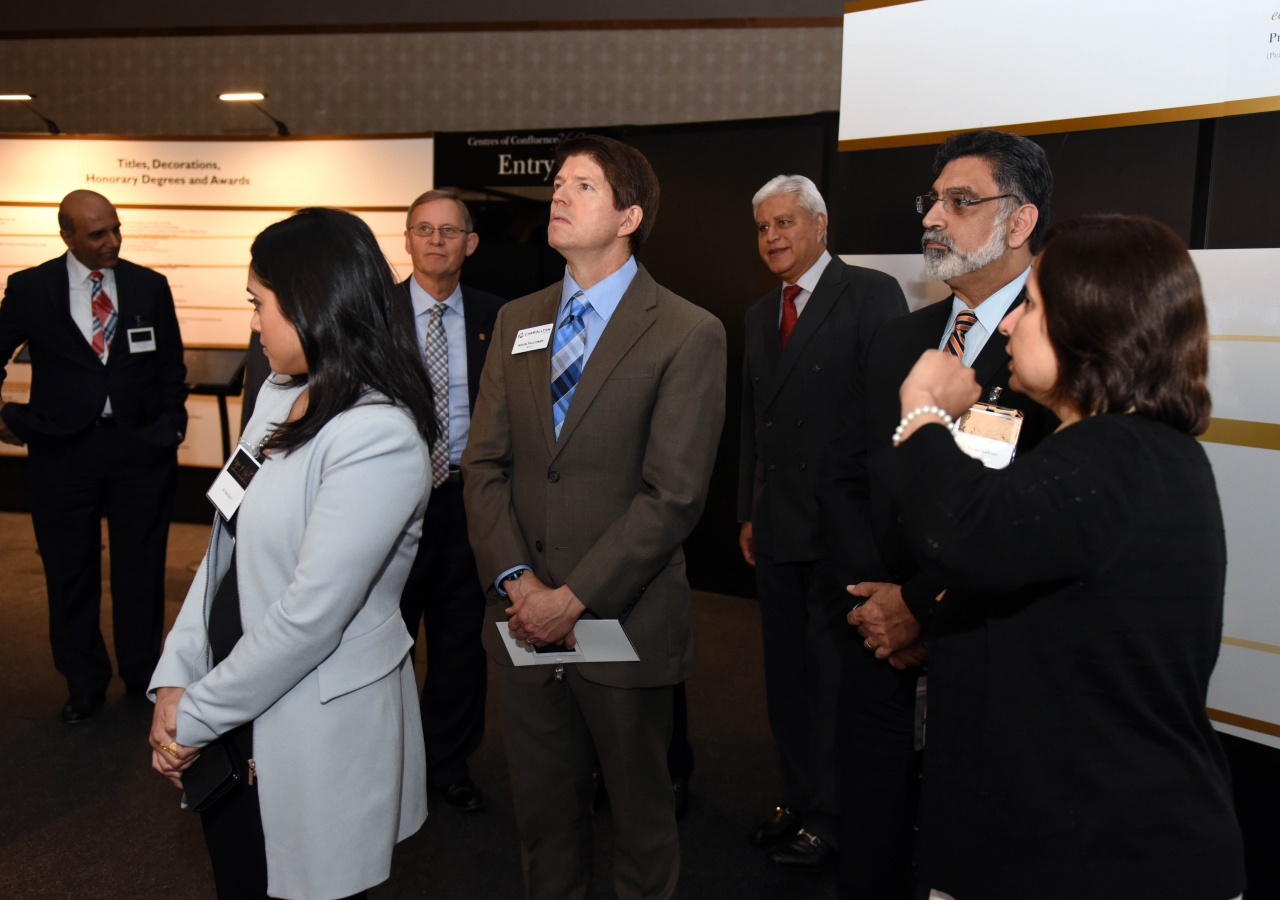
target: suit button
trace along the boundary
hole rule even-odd
[[[805,463],[800,463],[799,466],[800,470],[806,470],[807,464]]]
[[[543,544],[540,540],[535,542],[535,548],[537,552],[543,552]]]
[[[795,423],[797,427],[801,427],[803,425],[803,421],[801,419],[797,419]]]
[[[820,364],[815,364],[812,368],[813,373],[814,372],[818,372],[822,369]]]
[[[560,479],[560,474],[556,471],[553,470],[548,473],[548,481],[551,483],[557,483]]]
[[[769,464],[768,466],[768,470],[770,471],[774,471],[775,469],[775,465],[773,464]]]
[[[773,423],[770,421],[766,421],[765,426],[767,428],[771,428]]]
[[[758,382],[759,380],[759,376],[753,376],[753,382]]]

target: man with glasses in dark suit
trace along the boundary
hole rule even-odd
[[[1027,138],[990,130],[952,136],[937,151],[933,189],[915,200],[925,228],[922,243],[927,277],[947,283],[953,296],[880,327],[866,354],[854,392],[841,403],[847,414],[828,463],[834,490],[823,498],[825,534],[835,575],[860,604],[847,618],[860,632],[844,642],[842,673],[842,757],[846,762],[842,791],[841,896],[861,900],[907,900],[913,896],[911,865],[924,721],[924,668],[934,608],[948,587],[909,552],[888,495],[866,477],[866,456],[890,445],[900,414],[899,387],[924,350],[950,351],[974,370],[985,400],[1022,411],[1025,417],[1017,446],[1025,452],[1058,424],[1051,412],[1008,388],[1007,338],[996,330],[1009,311],[1023,302],[1025,283],[1049,217],[1053,180],[1044,150]]]
[[[99,626],[101,595],[101,519],[108,521],[116,666],[129,694],[144,694],[160,655],[164,616],[165,554],[177,474],[177,450],[187,427],[184,349],[166,277],[120,258],[120,222],[113,204],[99,193],[79,189],[65,196],[57,212],[60,234],[69,251],[61,257],[11,275],[0,310],[0,385],[8,359],[25,340],[32,360],[31,402],[0,407],[0,441],[28,447],[27,477],[34,530],[45,571],[50,611],[50,636],[56,668],[67,678],[70,696],[61,714],[66,723],[83,722],[100,709],[113,670]]]
[[[460,284],[462,266],[480,243],[470,213],[463,201],[449,191],[431,190],[414,200],[407,215],[405,243],[414,271],[399,287],[413,308],[419,343],[426,359],[442,437],[432,448],[433,486],[418,551],[400,606],[409,632],[416,639],[421,621],[425,621],[428,664],[421,701],[429,787],[462,812],[483,810],[483,796],[470,777],[467,760],[483,739],[487,670],[481,639],[486,602],[468,535],[460,466],[497,313],[506,300]]]

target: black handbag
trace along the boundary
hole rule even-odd
[[[205,812],[230,791],[241,781],[241,765],[226,735],[203,748],[192,764],[182,775],[182,780],[187,808],[197,814]]]

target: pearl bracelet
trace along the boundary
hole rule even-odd
[[[949,430],[954,434],[956,429],[956,424],[950,415],[944,410],[936,406],[923,406],[913,410],[902,419],[892,435],[892,446],[898,447],[903,439],[903,434],[908,425],[916,418],[921,415],[930,414],[940,417],[944,420]]]

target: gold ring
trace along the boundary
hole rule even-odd
[[[172,756],[176,759],[178,756],[176,742],[168,744],[162,744],[161,747]]]
[[[864,641],[864,647],[867,649],[872,649],[872,645],[869,639],[869,638],[865,640]]]

